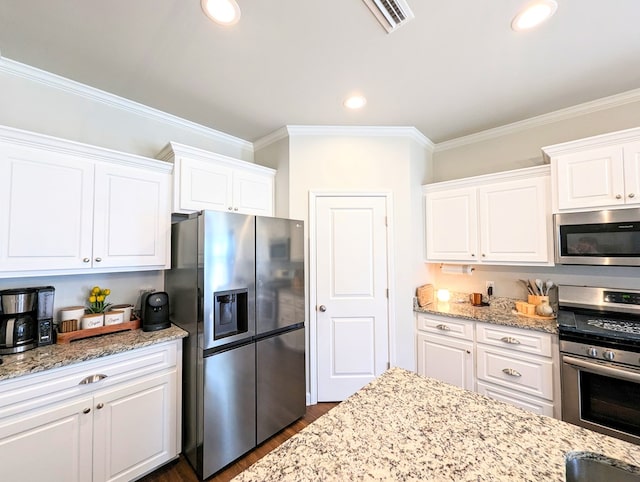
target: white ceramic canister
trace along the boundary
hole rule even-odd
[[[124,313],[122,310],[112,310],[104,313],[104,325],[107,326],[119,324],[123,323]]]
[[[100,327],[104,325],[104,313],[93,313],[91,314],[87,314],[82,317],[81,326],[82,329],[88,329]]]
[[[59,321],[63,321],[70,320],[74,319],[80,321],[85,313],[85,308],[82,306],[73,306],[69,307],[61,308],[58,313]]]
[[[113,310],[123,311],[124,316],[123,317],[123,322],[128,322],[132,319],[131,318],[133,307],[133,305],[129,304],[120,304],[116,305],[112,305],[111,308]]]

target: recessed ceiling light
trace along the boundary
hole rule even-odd
[[[367,101],[364,96],[357,94],[359,95],[353,95],[347,98],[344,102],[344,106],[350,109],[359,109],[365,106]]]
[[[549,18],[556,12],[557,6],[557,2],[554,0],[535,0],[525,5],[523,9],[513,18],[511,25],[512,29],[516,31],[526,30],[535,27]]]
[[[235,0],[201,0],[201,6],[205,14],[213,21],[221,25],[228,26],[237,23],[240,18],[241,13],[238,5]]]

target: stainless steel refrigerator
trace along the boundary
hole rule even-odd
[[[176,216],[172,225],[172,269],[165,271],[165,289],[170,297],[171,321],[190,333],[184,344],[183,402],[183,452],[201,479],[207,478],[303,415],[306,409],[304,324],[305,320],[303,225],[301,221],[209,211],[187,216]]]

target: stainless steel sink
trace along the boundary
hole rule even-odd
[[[591,455],[580,456],[582,455],[568,457],[566,461],[566,482],[640,482],[640,469],[631,471],[624,468],[626,464],[610,459],[611,462],[604,461]]]

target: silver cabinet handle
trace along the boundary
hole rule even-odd
[[[90,413],[91,409],[89,408],[85,408],[83,411],[84,414],[86,414]]]
[[[621,199],[622,197],[622,195],[618,194],[614,197],[617,199]]]
[[[102,258],[98,257],[96,258],[95,259],[96,262],[101,262],[102,260]]]
[[[81,260],[85,263],[89,263],[90,262],[90,258],[86,257]]]
[[[84,378],[84,379],[79,382],[79,385],[96,383],[96,382],[100,381],[105,378],[107,378],[107,375],[101,374],[94,374],[96,375],[91,375]]]
[[[507,337],[502,337],[500,340],[505,343],[518,345],[521,343],[518,339],[511,337],[505,336]]]
[[[627,196],[630,198],[634,198],[635,196],[635,194],[633,193],[631,193]]]
[[[450,329],[447,325],[441,324],[439,324],[435,327],[438,329],[444,331],[450,331]]]
[[[318,309],[321,312],[326,312],[327,309],[325,305],[320,305]]]
[[[104,405],[103,403],[99,403],[96,407],[97,409],[101,409],[105,406]]]
[[[510,376],[516,377],[520,377],[522,376],[521,373],[514,369],[510,368],[506,368],[502,369],[502,372]]]

